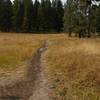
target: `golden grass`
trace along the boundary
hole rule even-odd
[[[0,36],[0,74],[3,70],[3,72],[10,71],[14,71],[17,69],[23,68],[21,67],[27,64],[25,63],[31,58],[33,53],[39,48],[41,47],[45,40],[48,42],[48,46],[47,50],[42,56],[42,60],[43,70],[44,70],[50,84],[51,94],[52,100],[100,100],[100,39],[85,39],[71,38],[67,38],[67,36],[63,34],[59,35],[60,34],[55,34],[49,35],[51,34],[46,35],[42,34],[41,35],[23,34],[7,34],[1,33]]]
[[[39,44],[38,41],[34,41],[33,37],[29,35],[30,36],[26,35],[22,35],[12,34],[14,35],[8,34],[0,34],[0,70],[1,68],[3,69],[10,68],[14,68],[18,67],[18,65],[25,61],[31,56],[33,51],[35,51],[35,49],[37,49]]]
[[[44,34],[39,35],[33,34],[20,34],[10,33],[12,34],[8,33],[0,33],[0,68],[1,72],[3,70],[5,71],[12,70],[12,71],[21,66],[22,68],[22,66],[27,64],[25,63],[31,58],[33,53],[39,48],[41,47],[45,40],[50,39],[55,39],[56,37],[60,37],[60,35],[48,35],[50,34],[46,35],[45,34],[43,35]]]
[[[42,63],[44,67],[43,67],[50,83],[50,85],[52,92],[51,94],[52,100],[100,100],[100,40],[98,39],[83,39],[69,38],[63,37],[62,39],[54,40],[55,41],[50,41],[48,48],[48,50],[44,54],[42,59],[43,63]]]

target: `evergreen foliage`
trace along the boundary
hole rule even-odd
[[[97,28],[100,22],[96,20],[99,20],[100,19],[100,15],[99,13],[100,11],[98,10],[99,8],[96,4],[97,1],[100,1],[100,0],[67,0],[65,9],[64,18],[64,30],[68,32],[70,37],[71,35],[71,33],[75,33],[75,36],[84,37],[90,37],[92,33],[96,33],[97,32]],[[95,5],[94,3],[95,1]]]
[[[9,31],[18,32],[25,32],[29,33],[40,32],[62,32],[63,30],[68,33],[70,37],[73,34],[71,33],[75,33],[75,36],[84,37],[90,37],[92,33],[93,34],[96,33],[96,35],[100,35],[100,4],[95,2],[100,2],[100,0],[66,0],[66,4],[65,2],[64,6],[61,0],[41,0],[41,2],[38,0],[34,0],[34,2],[31,0],[14,0],[13,4],[10,0],[0,0],[0,31],[5,32],[11,32]],[[97,3],[98,5],[98,6],[96,5]]]
[[[17,32],[23,31],[22,30],[23,25],[24,13],[24,6],[23,2],[19,0],[15,0],[13,6],[13,16],[14,14],[13,19],[14,31]]]
[[[0,0],[0,31],[7,32],[9,32],[12,28],[12,17],[13,15],[12,4],[10,0]]]

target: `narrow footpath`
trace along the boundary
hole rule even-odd
[[[41,57],[42,53],[44,53],[46,51],[47,47],[47,42],[45,41],[41,48],[40,47],[34,55],[33,53],[33,56],[27,67],[27,70],[26,70],[24,78],[20,79],[22,78],[18,79],[14,78],[13,80],[9,80],[11,79],[7,80],[5,78],[5,82],[4,80],[0,80],[0,100],[50,100],[49,95],[49,90],[47,80],[45,77],[45,76],[42,70],[41,61]]]

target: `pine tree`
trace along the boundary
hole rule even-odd
[[[37,32],[39,31],[40,19],[39,12],[40,2],[37,0],[35,0],[34,5],[34,12],[33,10],[34,14],[33,18],[34,22],[33,20],[33,25],[34,31],[38,31]]]
[[[13,13],[12,4],[10,0],[6,0],[5,5],[5,13],[6,11],[5,18],[6,16],[5,20],[6,18],[5,27],[5,31],[9,32],[12,28],[12,19]]]
[[[91,31],[93,35],[97,35],[95,34],[96,32],[96,22],[98,14],[98,7],[95,5],[93,5],[91,9],[92,13],[91,14],[91,18],[90,16],[91,20],[90,18],[91,22],[90,25],[91,23],[91,30],[89,31]]]
[[[97,13],[96,20],[96,30],[99,36],[100,34],[100,3],[97,9]]]
[[[56,28],[57,32],[58,32],[62,31],[63,27],[63,20],[64,12],[63,5],[61,0],[56,0],[56,19],[57,17],[56,22]]]
[[[2,28],[3,22],[3,21],[4,17],[3,19],[4,13],[3,15],[4,11],[4,4],[3,0],[0,0],[0,31],[2,31],[3,26]]]
[[[1,16],[0,20],[1,22],[0,21],[1,27],[1,31],[8,32],[12,29],[12,17],[13,15],[12,4],[10,0],[2,0],[1,3],[1,10],[2,14],[0,16]]]
[[[13,15],[14,13],[13,19],[14,29],[17,33],[18,32],[22,31],[22,28],[24,16],[24,7],[23,0],[22,1],[20,0],[14,0],[13,9]]]
[[[33,15],[34,17],[33,9],[34,9],[33,5],[33,1],[31,0],[24,0],[24,17],[23,28],[24,32],[32,32],[33,30]]]
[[[46,11],[45,6],[45,0],[41,0],[41,3],[39,7],[39,11],[40,23],[40,28],[39,26],[40,31],[45,31],[46,26],[45,17],[45,9]]]
[[[43,31],[52,31],[53,30],[59,32],[63,29],[63,18],[64,12],[63,5],[61,1],[62,0],[53,0],[51,5],[51,1],[49,0],[44,1],[46,0],[42,0],[41,3],[39,10],[40,18],[40,29]]]
[[[51,5],[51,1],[50,0],[46,0],[45,5],[45,17],[46,27],[46,31],[50,31],[52,26],[52,19],[51,21],[52,17],[52,13],[51,15],[52,11],[51,13],[52,10]]]
[[[67,1],[65,5],[65,9],[64,13],[65,11],[64,16],[64,31],[69,33],[69,36],[71,36],[72,32],[74,32],[76,30],[75,27],[77,23],[77,19],[75,13],[77,9],[77,2],[73,2],[73,0],[67,0]]]
[[[52,18],[51,16],[51,20],[52,24],[51,22],[52,30],[55,31],[56,31],[56,23],[57,17],[56,4],[56,0],[52,0],[52,5],[50,6],[52,6],[51,11],[52,13],[51,14]]]

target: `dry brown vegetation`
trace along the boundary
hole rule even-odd
[[[19,67],[17,66],[21,66],[25,64],[25,61],[29,59],[29,56],[30,58],[32,54],[39,46],[39,45],[38,41],[34,41],[36,40],[30,35],[25,35],[21,34],[23,35],[19,34],[20,35],[14,34],[6,34],[2,33],[1,35],[0,33],[0,70],[8,71],[15,70],[17,68]]]
[[[41,47],[45,40],[50,39],[55,39],[57,37],[61,37],[58,35],[59,36],[55,35],[46,35],[40,34],[42,35],[25,34],[22,34],[18,33],[20,34],[11,33],[7,34],[9,33],[0,33],[0,76],[3,76],[15,71],[23,70],[24,69],[26,65],[28,60],[30,60],[30,59],[36,50]]]
[[[50,83],[50,87],[52,91],[51,95],[52,99],[53,100],[100,100],[100,39],[82,39],[72,38],[68,38],[62,37],[64,38],[52,41],[49,43],[47,51],[44,53],[43,58],[43,67],[48,77],[48,79]]]
[[[8,71],[14,71],[17,69],[22,69],[22,68],[31,57],[33,53],[38,49],[36,48],[40,48],[44,41],[46,40],[48,44],[47,49],[48,50],[44,52],[42,56],[41,63],[42,61],[43,70],[45,73],[48,79],[49,85],[50,83],[51,94],[52,100],[100,100],[100,39],[98,38],[92,39],[94,38],[88,39],[68,38],[67,37],[67,36],[63,34],[61,35],[57,34],[47,35],[40,34],[42,35],[22,34],[7,34],[1,33],[0,36],[0,74],[2,71],[6,73]]]

